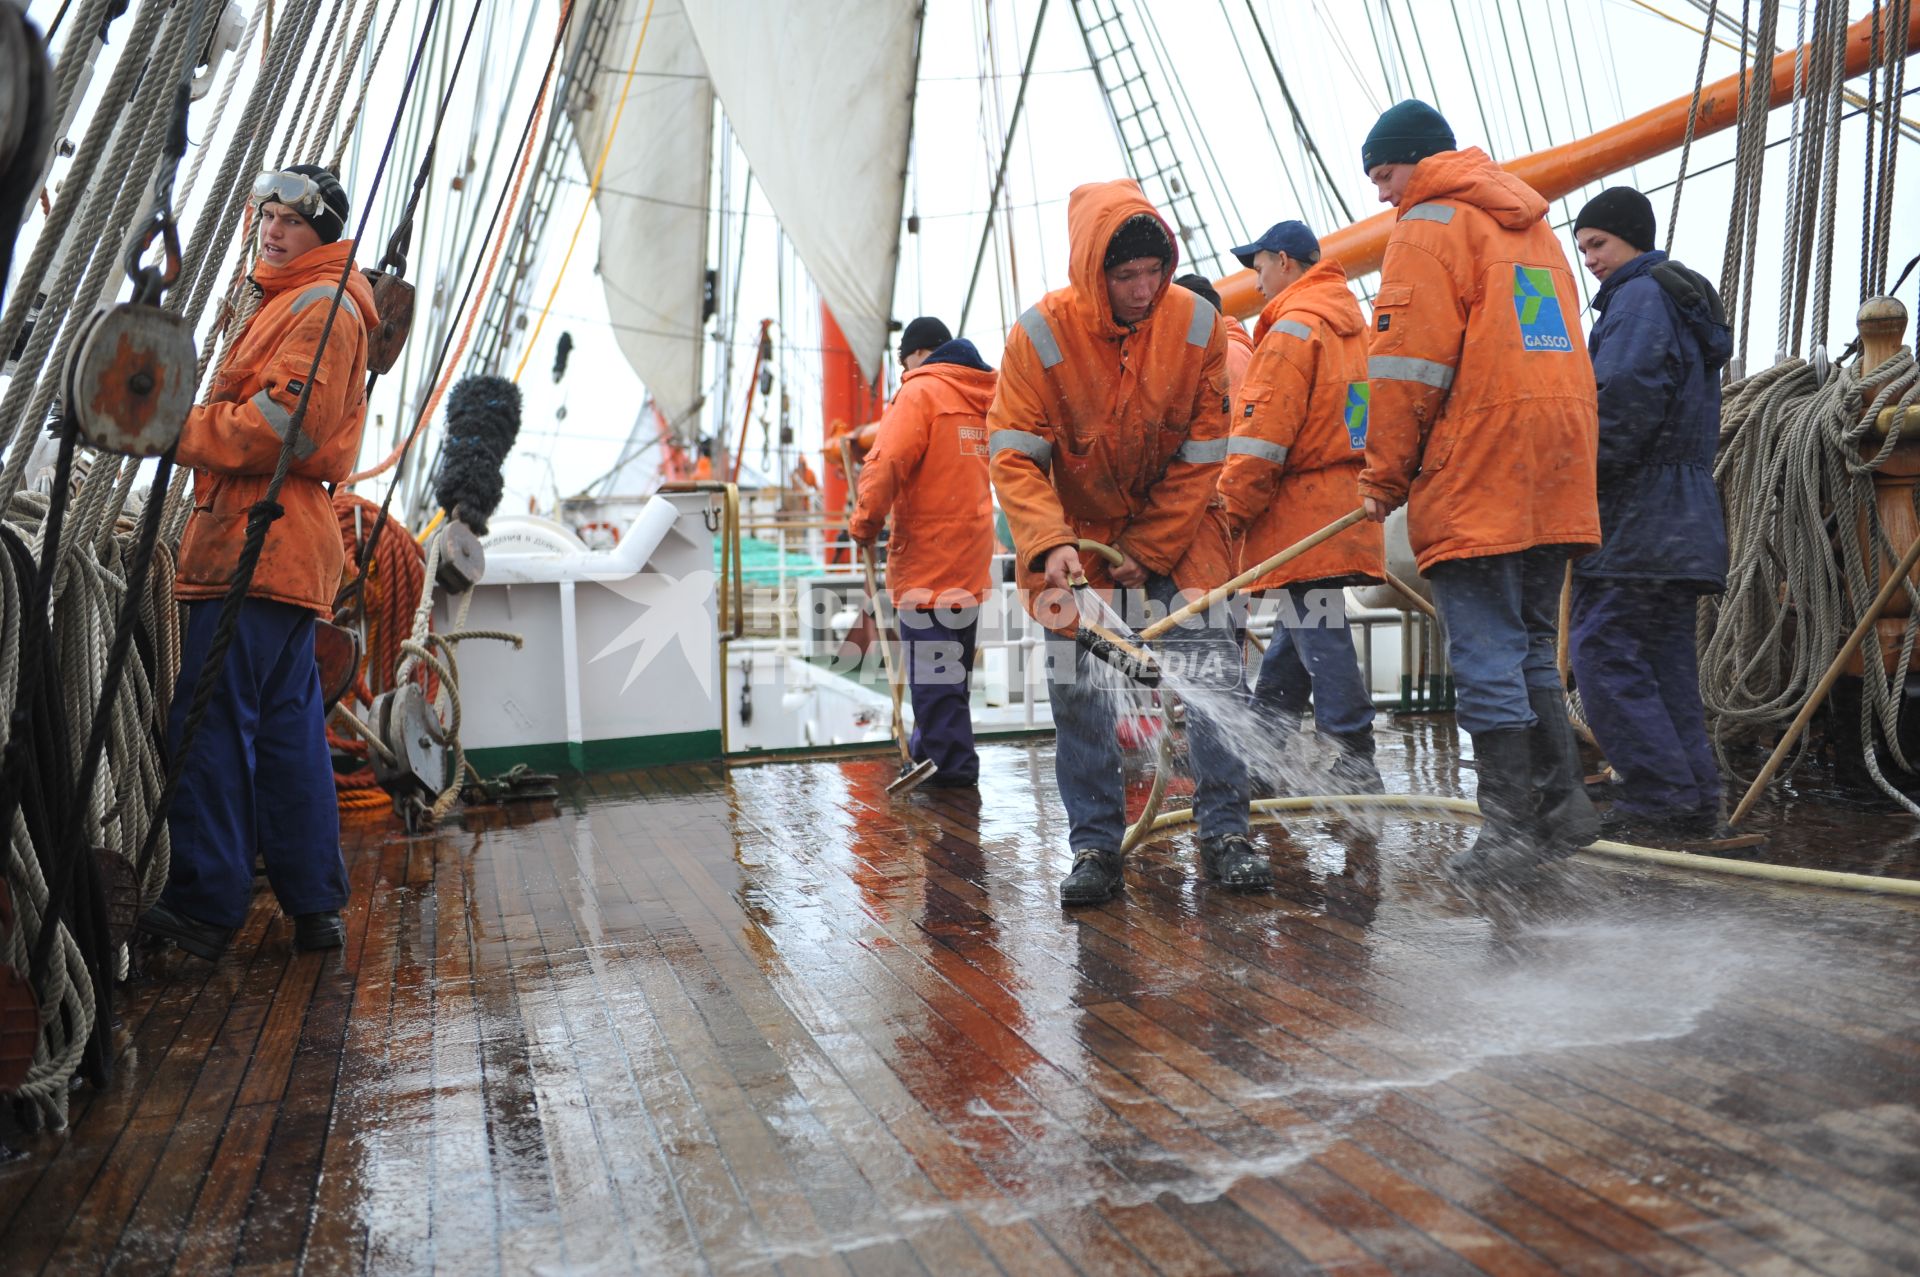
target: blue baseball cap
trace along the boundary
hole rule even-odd
[[[1320,252],[1319,242],[1311,230],[1301,221],[1289,220],[1275,224],[1253,243],[1231,249],[1231,253],[1248,269],[1253,269],[1255,255],[1261,251],[1283,253],[1301,264],[1310,264],[1318,260]]]

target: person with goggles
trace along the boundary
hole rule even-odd
[[[328,490],[352,472],[365,423],[368,338],[378,323],[370,284],[351,264],[355,243],[341,238],[351,206],[336,176],[318,165],[297,165],[261,176],[255,184],[258,257],[249,276],[261,300],[183,428],[176,459],[195,470],[195,505],[178,552],[176,594],[188,609],[181,669],[169,719],[169,745],[176,752],[246,537],[250,514],[263,499],[282,452],[291,446],[291,467],[222,667],[214,674],[216,693],[184,759],[182,781],[170,813],[171,859],[168,887],[139,923],[142,931],[208,960],[217,960],[250,908],[256,852],[284,912],[293,918],[295,946],[308,950],[340,948],[348,884],[339,844],[337,802],[314,646],[314,618],[329,618],[343,577],[345,554]]]

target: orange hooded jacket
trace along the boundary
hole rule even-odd
[[[1227,372],[1231,391],[1236,397],[1255,353],[1256,343],[1236,316],[1222,314],[1222,321],[1226,329],[1229,343],[1227,349]]]
[[[194,407],[182,430],[176,460],[195,469],[195,505],[179,551],[175,595],[183,601],[223,596],[230,584],[246,533],[249,510],[266,492],[315,354],[341,272],[353,254],[353,241],[345,240],[313,249],[283,266],[257,265],[252,275],[265,297],[211,385],[207,403]],[[358,269],[351,272],[311,388],[292,467],[277,499],[286,513],[270,526],[248,596],[295,604],[330,618],[341,580],[345,552],[325,484],[345,479],[358,455],[366,412],[365,388],[368,333],[378,322],[371,289]]]
[[[1085,536],[1123,549],[1150,572],[1171,576],[1182,589],[1204,590],[1225,580],[1230,571],[1225,544],[1214,520],[1204,520],[1225,451],[1229,407],[1225,328],[1209,303],[1183,288],[1165,282],[1146,319],[1130,327],[1113,319],[1102,262],[1110,239],[1126,220],[1140,213],[1160,217],[1133,181],[1125,179],[1079,186],[1069,197],[1070,286],[1049,293],[1023,315],[1007,339],[998,390],[988,417],[992,480],[1012,532],[1030,608],[1037,603],[1046,555]],[[1082,559],[1093,585],[1111,585],[1104,562],[1089,554]],[[1160,219],[1176,257],[1165,272],[1168,282],[1176,272],[1178,240]]]
[[[1236,400],[1238,406],[1218,487],[1225,523],[1232,532],[1246,534],[1240,550],[1241,569],[1250,568],[1359,506],[1358,476],[1365,463],[1367,431],[1367,343],[1365,322],[1341,264],[1329,258],[1312,267],[1268,303],[1259,317],[1257,350]],[[1254,582],[1250,590],[1276,589],[1298,582],[1374,583],[1383,580],[1384,537],[1381,525],[1363,521]]]
[[[1368,364],[1372,406],[1361,492],[1393,507],[1407,502],[1409,539],[1422,572],[1441,561],[1516,552],[1559,543],[1590,550],[1599,544],[1596,480],[1598,430],[1595,382],[1578,317],[1579,295],[1556,236],[1544,219],[1548,204],[1539,194],[1476,148],[1436,154],[1419,162],[1402,199],[1383,262]]]
[[[929,363],[905,373],[899,391],[880,422],[876,441],[859,473],[856,506],[848,525],[854,539],[872,542],[891,509],[894,518],[886,580],[896,608],[981,603],[989,588],[993,538],[992,498],[988,473],[985,416],[994,396],[996,373],[955,363]]]

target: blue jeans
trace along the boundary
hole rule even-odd
[[[1115,735],[1115,700],[1094,681],[1090,657],[1068,637],[1050,633],[1047,640],[1051,703],[1056,732],[1056,776],[1069,819],[1071,849],[1117,851],[1126,829],[1121,749]],[[1198,704],[1189,701],[1186,721],[1189,750],[1196,776],[1195,811],[1199,836],[1208,839],[1248,831],[1250,788],[1245,759],[1230,747],[1219,727]],[[1210,672],[1201,680],[1229,695],[1240,686],[1242,664],[1231,626],[1202,615],[1156,642],[1169,662]],[[1143,594],[1166,610],[1178,606],[1177,587],[1169,577],[1149,574]],[[1127,591],[1124,612],[1141,608],[1140,591]]]
[[[1275,626],[1251,695],[1256,710],[1268,718],[1297,721],[1311,704],[1319,730],[1336,736],[1356,734],[1371,728],[1375,712],[1370,693],[1364,682],[1346,619],[1343,590],[1308,582],[1277,592],[1280,604]]]
[[[1697,589],[1691,585],[1575,579],[1571,613],[1571,657],[1588,723],[1612,767],[1623,779],[1615,809],[1642,817],[1719,811],[1722,781],[1706,732],[1698,685],[1695,624]]]
[[[314,654],[314,614],[293,605],[249,598],[244,603],[208,711],[194,737],[169,816],[171,851],[169,882],[161,900],[175,912],[204,923],[236,928],[244,919],[252,897],[255,851],[263,857],[271,884],[285,912],[291,915],[338,910],[348,899],[348,883],[340,848],[336,788],[325,733],[321,687]],[[222,602],[210,599],[189,605],[179,682],[169,711],[169,750],[177,751],[195,687],[216,630]]]
[[[937,766],[936,778],[949,784],[961,784],[977,780],[979,767],[971,723],[970,685],[978,622],[978,609],[906,609],[898,613],[897,622],[903,643],[904,662],[915,722],[908,747],[915,760],[931,759]]]
[[[1556,659],[1558,608],[1569,552],[1565,546],[1549,545],[1509,554],[1443,561],[1426,572],[1447,631],[1448,653],[1456,684],[1458,725],[1469,732],[1531,727],[1537,721],[1528,701],[1529,688],[1560,690]]]

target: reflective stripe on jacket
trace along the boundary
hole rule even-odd
[[[1341,264],[1326,258],[1267,303],[1258,321],[1258,345],[1245,381],[1240,385],[1227,458],[1217,487],[1227,527],[1245,535],[1239,550],[1239,568],[1249,569],[1359,506],[1358,476],[1364,465],[1368,418],[1366,325]],[[1249,589],[1274,589],[1300,582],[1372,583],[1383,580],[1384,534],[1381,525],[1363,521],[1257,580]]]
[[[876,442],[859,473],[856,507],[848,529],[857,540],[873,541],[891,510],[893,521],[886,580],[896,608],[982,602],[988,590],[993,549],[993,519],[985,417],[993,399],[997,374],[956,363],[927,363],[904,374],[900,389],[880,422]]]
[[[352,270],[317,369],[313,361],[343,267],[351,260],[354,244],[346,240],[316,248],[283,266],[257,265],[252,277],[264,292],[263,301],[211,384],[207,402],[192,409],[182,431],[176,460],[195,470],[195,505],[179,550],[175,595],[183,600],[223,596],[239,559],[251,507],[264,497],[309,375],[312,382],[290,473],[277,498],[285,513],[270,526],[248,596],[295,604],[330,618],[341,580],[345,552],[325,484],[345,479],[358,455],[366,412],[365,388],[368,332],[378,323],[370,286],[357,268]]]
[[[1545,220],[1546,200],[1476,149],[1440,153],[1418,162],[1400,206],[1381,269],[1368,366],[1371,399],[1366,468],[1360,477],[1360,491],[1392,507],[1407,503],[1409,538],[1421,571],[1449,559],[1509,553],[1551,543],[1591,548],[1600,540],[1594,488],[1597,433],[1594,379],[1579,325],[1577,291],[1559,242]]]
[[[1118,546],[1151,572],[1172,576],[1182,588],[1205,589],[1226,579],[1228,564],[1224,542],[1199,534],[1225,452],[1229,403],[1225,328],[1209,303],[1183,288],[1165,282],[1146,319],[1124,326],[1112,318],[1101,261],[1113,233],[1132,215],[1157,213],[1130,179],[1076,187],[1069,199],[1070,286],[1049,293],[1023,315],[1007,339],[997,392],[988,419],[992,479],[1015,540],[1023,587],[1037,592],[1047,552],[1084,536]],[[1104,566],[1083,555],[1091,582],[1109,584]]]

